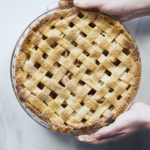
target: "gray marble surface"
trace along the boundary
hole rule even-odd
[[[10,61],[13,49],[20,35],[27,25],[35,18],[41,14],[46,11],[46,7],[52,0],[25,0],[14,0],[16,1],[6,0],[4,1],[0,0],[0,56],[0,94],[0,150],[40,150],[49,150],[49,149],[53,150],[57,149],[66,150],[150,150],[150,131],[140,131],[126,138],[119,141],[106,144],[102,145],[94,145],[83,143],[78,141],[71,135],[64,135],[53,132],[41,126],[31,119],[23,110],[16,99],[12,89],[10,78]],[[124,23],[128,29],[135,39],[139,48],[141,52],[142,64],[142,75],[141,84],[137,95],[134,101],[140,101],[145,103],[150,104],[150,64],[150,16],[140,18]]]

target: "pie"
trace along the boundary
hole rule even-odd
[[[62,133],[78,133],[82,134],[108,125],[114,121],[119,115],[125,111],[136,93],[140,84],[141,70],[140,53],[132,37],[120,23],[111,17],[95,11],[87,10],[82,10],[75,7],[56,10],[41,19],[31,27],[20,47],[19,51],[16,58],[15,71],[15,78],[16,82],[15,86],[20,103],[24,103],[28,109],[50,126],[53,131],[58,131]]]

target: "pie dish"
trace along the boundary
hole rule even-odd
[[[136,93],[140,84],[141,70],[140,53],[132,37],[127,32],[123,25],[118,21],[109,16],[96,12],[88,10],[82,10],[73,6],[72,8],[60,9],[55,11],[40,19],[37,23],[32,26],[20,46],[19,51],[16,57],[15,72],[15,78],[16,84],[14,85],[21,104],[25,104],[28,109],[45,122],[50,125],[53,131],[58,131],[62,133],[85,133],[108,125],[114,121],[120,114],[124,112]]]

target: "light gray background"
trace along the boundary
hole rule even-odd
[[[10,77],[10,61],[13,49],[20,35],[27,25],[35,18],[44,12],[45,12],[48,5],[52,0],[13,0],[0,0],[0,150],[42,150],[53,150],[57,149],[66,150],[127,150],[150,150],[150,131],[141,131],[130,136],[120,141],[107,144],[103,145],[92,145],[84,143],[78,141],[71,135],[64,135],[53,132],[41,126],[32,120],[23,110],[16,99],[11,86]],[[142,78],[140,88],[135,100],[136,101],[141,101],[150,104],[150,39],[150,17],[145,17],[133,20],[125,23],[126,26],[129,30],[135,39],[141,52],[142,64]]]

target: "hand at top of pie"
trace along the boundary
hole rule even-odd
[[[128,21],[135,18],[143,16],[150,15],[150,0],[124,0],[126,1],[120,0],[91,0],[93,1],[89,0],[59,0],[59,5],[61,6],[70,5],[68,4],[73,4],[78,7],[83,9],[92,8],[97,8],[102,12],[107,14],[116,16],[120,21]]]

